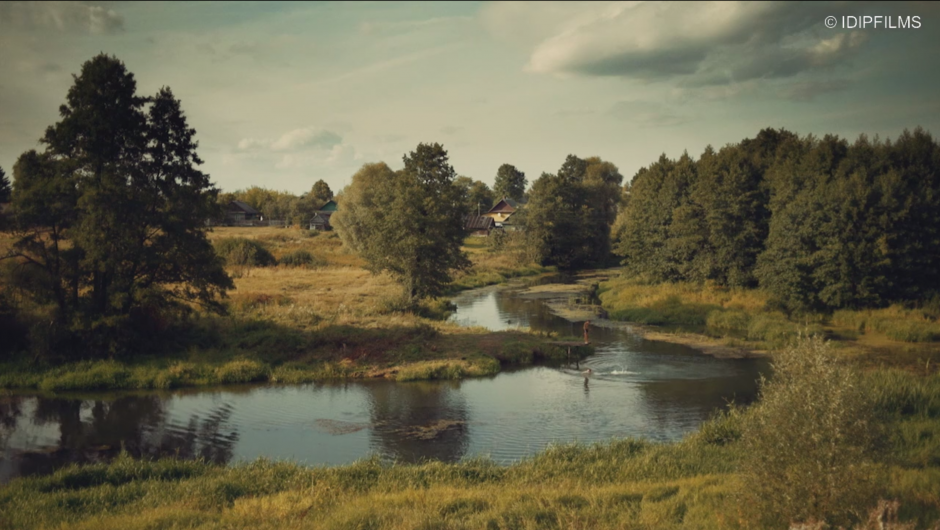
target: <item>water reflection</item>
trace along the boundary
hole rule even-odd
[[[86,399],[55,397],[27,397],[14,395],[5,397],[0,407],[3,429],[0,481],[5,482],[14,476],[44,474],[71,463],[90,463],[109,460],[123,449],[135,457],[153,458],[172,455],[184,458],[200,458],[219,463],[226,463],[232,458],[239,436],[236,428],[229,423],[232,407],[224,403],[204,415],[194,414],[185,419],[169,417],[165,409],[166,399],[158,395],[128,395],[111,399]]]
[[[72,462],[85,463],[110,459],[123,448],[134,456],[149,458],[170,455],[226,463],[264,456],[310,464],[339,465],[376,453],[405,463],[429,459],[451,462],[484,454],[501,463],[510,463],[544,449],[550,443],[603,441],[630,436],[662,441],[679,439],[731,399],[744,404],[756,397],[758,373],[766,369],[764,361],[714,359],[680,345],[648,341],[621,329],[593,328],[594,355],[575,367],[547,366],[505,371],[493,377],[453,382],[416,382],[370,381],[287,386],[247,386],[146,393],[120,393],[92,396],[54,397],[12,394],[0,398],[0,484],[15,476],[47,473]],[[468,325],[485,325],[493,329],[524,327],[570,335],[579,333],[581,325],[556,317],[540,301],[517,298],[507,291],[485,289],[458,296],[456,319]],[[591,368],[590,381],[580,372]]]
[[[370,385],[372,426],[371,439],[381,454],[406,462],[415,462],[425,459],[433,459],[449,462],[459,461],[465,455],[468,445],[470,419],[464,397],[460,392],[460,382],[412,382],[395,385]]]

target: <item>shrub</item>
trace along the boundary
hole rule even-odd
[[[227,265],[253,266],[260,267],[274,265],[276,261],[273,255],[260,243],[251,239],[236,237],[218,239],[214,245],[217,254],[225,260]]]
[[[761,400],[750,412],[742,427],[744,454],[742,465],[745,505],[753,507],[762,527],[775,527],[794,522],[819,521],[835,526],[858,522],[877,498],[878,471],[871,458],[879,447],[880,437],[872,400],[862,383],[861,376],[850,368],[837,363],[827,344],[818,338],[802,339],[774,356],[774,379],[761,381]]]
[[[718,336],[731,335],[745,336],[747,333],[750,321],[750,317],[746,312],[738,310],[714,310],[709,313],[706,320],[706,327],[709,332]]]
[[[220,383],[226,384],[237,383],[245,383],[261,381],[267,379],[267,368],[262,364],[254,360],[239,360],[231,361],[217,368],[216,373]]]
[[[317,258],[308,251],[300,249],[283,255],[278,262],[282,265],[290,267],[314,267],[321,266],[325,264],[323,260]]]

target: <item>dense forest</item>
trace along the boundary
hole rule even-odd
[[[883,306],[893,302],[918,300],[935,295],[940,289],[940,205],[940,147],[928,132],[918,128],[890,142],[861,136],[853,144],[834,135],[801,137],[784,130],[764,129],[756,137],[716,150],[709,146],[696,161],[686,153],[676,161],[663,156],[634,175],[614,229],[614,251],[622,257],[626,272],[656,281],[712,282],[729,287],[761,287],[770,293],[783,310],[799,312]]]

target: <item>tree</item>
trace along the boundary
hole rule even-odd
[[[508,164],[503,164],[498,169],[493,189],[497,200],[504,198],[509,198],[518,201],[522,201],[526,190],[527,182],[525,174],[512,165]]]
[[[2,168],[0,168],[0,203],[5,203],[9,202],[11,195],[11,184],[9,179]]]
[[[84,63],[60,110],[62,120],[48,128],[41,142],[47,145],[44,152],[29,151],[20,156],[14,169],[13,206],[18,213],[13,255],[40,272],[45,281],[31,287],[38,298],[49,298],[56,303],[58,319],[89,335],[85,337],[109,342],[87,343],[88,347],[118,347],[101,328],[117,329],[170,309],[183,309],[189,301],[220,311],[218,300],[233,285],[205,235],[206,221],[218,215],[217,192],[206,175],[195,167],[203,163],[196,154],[195,130],[189,127],[179,103],[168,87],[162,89],[153,97],[138,97],[134,77],[118,59],[102,54]]]
[[[475,181],[469,177],[461,176],[455,180],[455,184],[459,187],[464,198],[468,212],[475,215],[484,213],[492,207],[495,201],[495,196],[493,192],[486,184],[479,180]]]
[[[464,194],[456,183],[456,173],[449,163],[446,150],[440,144],[419,144],[416,150],[404,156],[404,169],[395,173],[383,163],[365,165],[353,177],[353,181],[339,197],[341,208],[330,220],[345,243],[360,254],[373,272],[387,271],[402,284],[405,295],[412,303],[422,297],[439,295],[451,280],[452,271],[469,267],[470,262],[460,248],[465,234],[463,220],[467,212]]]
[[[333,199],[334,195],[328,184],[321,179],[316,182],[313,186],[310,193],[306,196],[315,202],[319,203],[316,208],[319,208],[329,201]]]
[[[606,260],[610,253],[610,228],[616,219],[621,193],[622,176],[614,165],[595,157],[584,159],[569,154],[565,163],[556,175],[544,174],[533,184],[525,215],[526,229],[533,254],[543,264],[552,264],[564,269],[573,269],[600,263]]]

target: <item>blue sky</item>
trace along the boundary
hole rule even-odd
[[[532,180],[544,171],[555,172],[568,153],[612,160],[627,178],[663,153],[674,157],[686,150],[695,157],[709,144],[719,146],[755,135],[762,127],[783,127],[804,135],[833,133],[853,139],[861,133],[891,137],[918,125],[940,135],[940,7],[922,3],[699,3],[593,2],[571,3],[162,3],[0,2],[0,164],[9,174],[18,155],[36,144],[46,127],[58,119],[57,110],[82,63],[101,51],[118,56],[137,77],[139,91],[150,95],[166,84],[179,97],[199,140],[205,170],[221,188],[229,191],[254,185],[301,193],[322,177],[337,191],[363,163],[385,161],[394,168],[420,142],[441,142],[458,173],[492,184],[498,166],[506,162],[516,165]],[[823,24],[826,15],[920,16],[921,29],[829,29]]]

